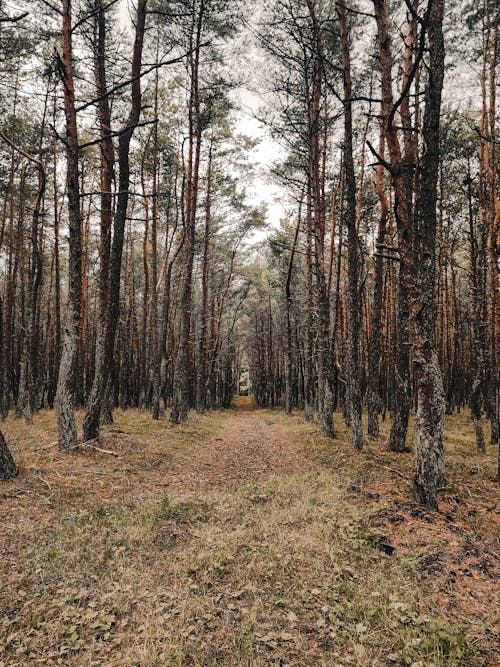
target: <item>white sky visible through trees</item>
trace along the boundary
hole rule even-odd
[[[280,155],[281,149],[277,143],[272,140],[264,126],[256,118],[262,102],[257,93],[245,87],[240,87],[232,95],[235,106],[236,127],[237,131],[259,141],[256,147],[252,152],[251,161],[254,168],[254,173],[250,183],[245,183],[249,200],[256,206],[263,204],[267,205],[268,215],[268,220],[271,226],[277,226],[279,222],[286,214],[286,195],[283,189],[272,182],[269,171],[272,164]],[[131,0],[121,0],[120,16],[123,26],[127,27],[131,26]],[[248,72],[243,73],[251,76],[251,72],[256,64],[255,51],[252,49],[245,54]],[[257,8],[260,4],[260,0],[254,1]],[[262,233],[257,233],[257,239],[262,237]]]
[[[258,92],[259,84],[256,73],[263,64],[260,60],[255,40],[250,37],[251,27],[243,34],[244,48],[244,61],[238,65],[242,70],[243,77],[247,77],[247,83],[233,92],[232,96],[235,107],[234,111],[237,131],[257,140],[258,144],[250,156],[250,161],[253,167],[252,177],[245,182],[249,201],[254,205],[266,204],[268,212],[268,223],[275,228],[286,215],[288,203],[285,190],[272,181],[270,169],[273,163],[283,156],[283,152],[279,145],[274,141],[262,123],[257,120],[263,101]],[[445,101],[452,106],[457,107],[477,106],[478,100],[475,90],[479,76],[479,63],[466,61],[452,62],[456,55],[456,46],[447,43],[447,70],[445,80]],[[355,36],[357,47],[353,53],[353,67],[356,67],[357,57],[365,57],[370,50],[368,46],[373,35],[366,31]],[[120,10],[122,25],[127,28],[131,27],[131,11],[134,0],[120,0],[121,4]],[[262,9],[262,0],[248,0],[255,8],[251,16],[252,23],[256,26]],[[370,0],[360,0],[358,8],[369,13],[372,6]],[[445,22],[449,24],[455,21],[457,14],[452,12],[450,3]],[[465,6],[469,0],[458,0],[459,7]],[[256,239],[262,239],[266,232],[257,232]],[[448,33],[453,33],[453,27],[449,25]]]

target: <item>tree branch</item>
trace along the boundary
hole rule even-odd
[[[377,160],[377,164],[381,164],[391,175],[394,173],[394,167],[389,163],[378,153],[369,140],[367,140],[367,144],[371,152]]]
[[[108,139],[120,136],[130,128],[126,127],[91,141],[79,145],[79,150],[82,150],[88,147],[99,144],[104,141]],[[149,120],[140,122],[134,127],[141,127],[157,123],[157,119],[152,119],[154,120]]]
[[[71,31],[72,33],[78,28],[91,18],[97,15],[101,10],[101,8],[97,8],[82,18],[73,25]],[[103,12],[107,11],[112,5],[116,4],[120,0],[110,0],[110,2],[102,8]]]
[[[393,122],[396,112],[401,105],[408,93],[410,89],[423,57],[425,49],[425,41],[427,29],[429,22],[433,0],[428,0],[427,10],[424,19],[418,21],[422,27],[421,30],[418,49],[416,57],[407,79],[406,83],[398,99],[389,113],[387,125],[389,129],[393,126]]]
[[[0,17],[0,23],[15,23],[20,21],[25,18],[30,14],[27,10],[26,12],[14,17],[4,16],[6,17]]]
[[[163,67],[163,66],[175,64],[180,62],[194,50],[192,50],[176,58],[158,63],[151,66],[136,76],[129,79],[114,86],[105,93],[92,100],[85,103],[76,108],[76,112],[78,113],[99,102],[113,94],[117,91],[128,86],[149,73],[154,70]]]

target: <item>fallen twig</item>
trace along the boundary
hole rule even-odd
[[[40,476],[37,476],[42,482],[46,484],[50,491],[52,491],[52,487],[51,487],[50,483]]]
[[[33,450],[36,452],[45,451],[54,447],[58,445],[59,443],[60,442],[56,441],[52,443],[51,443],[40,448]]]
[[[81,446],[85,446],[90,448],[101,453],[111,455],[121,459],[121,454],[112,450],[104,449],[91,444],[89,444],[93,441],[89,441],[81,444],[83,445]]]
[[[383,468],[395,474],[403,479],[408,482],[412,482],[411,478],[405,475],[396,469],[388,467],[389,466],[380,466]]]

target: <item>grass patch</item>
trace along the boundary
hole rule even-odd
[[[485,457],[476,457],[472,429],[464,414],[447,420],[446,445],[448,485],[441,495],[441,514],[421,509],[411,498],[413,454],[395,455],[386,450],[388,425],[384,425],[380,441],[369,439],[362,455],[352,451],[349,432],[338,415],[336,441],[324,439],[317,424],[269,410],[259,414],[258,443],[264,443],[252,460],[251,421],[233,421],[222,431],[232,412],[192,415],[189,422],[176,427],[135,411],[117,412],[115,424],[104,429],[101,446],[116,451],[118,458],[86,449],[67,457],[54,448],[40,449],[56,439],[54,414],[44,412],[36,416],[34,429],[9,419],[4,427],[22,468],[20,476],[0,488],[0,564],[0,667],[41,665],[131,667],[332,667],[351,664],[360,667],[492,667],[500,664],[494,630],[498,542],[493,450]],[[288,474],[278,463],[288,455],[296,472]],[[178,471],[187,471],[187,484],[175,485]],[[263,463],[269,441],[274,443],[273,455]],[[244,462],[246,478],[236,476]]]
[[[132,410],[116,410],[114,423],[101,429],[101,438],[97,444],[100,449],[114,452],[118,456],[111,456],[93,449],[83,448],[69,455],[60,452],[56,446],[57,429],[54,411],[45,410],[35,415],[33,427],[27,426],[23,420],[7,419],[1,426],[20,471],[18,478],[0,487],[0,499],[11,499],[10,512],[18,512],[23,519],[36,518],[38,523],[52,514],[69,511],[73,508],[100,505],[143,498],[161,493],[164,486],[164,476],[187,457],[194,457],[214,437],[233,411],[216,411],[191,415],[189,422],[173,426],[165,419],[154,421],[148,413]],[[0,521],[10,522],[9,513],[3,514],[0,507]],[[83,411],[76,414],[79,429],[83,418]]]
[[[10,595],[1,597],[0,650],[5,666],[33,664],[177,666],[340,665],[464,665],[465,637],[461,629],[420,611],[425,592],[415,559],[381,552],[377,545],[377,534],[365,513],[350,504],[344,482],[332,473],[299,473],[214,494],[209,501],[193,496],[175,500],[165,496],[126,507],[98,508],[66,516],[32,543],[18,568],[12,570]]]

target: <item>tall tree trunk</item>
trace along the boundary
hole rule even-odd
[[[75,106],[75,95],[73,71],[71,0],[63,0],[62,58],[59,62],[64,91],[64,107],[66,122],[66,141],[67,173],[66,177],[68,205],[69,241],[69,279],[68,302],[56,396],[56,405],[60,450],[68,452],[77,447],[77,432],[74,414],[74,375],[78,360],[80,334],[82,290],[81,273],[82,256],[81,243],[81,229],[82,225],[80,201],[78,133]]]
[[[472,190],[472,180],[469,161],[466,182],[467,186],[468,200],[469,224],[470,264],[471,295],[472,319],[471,371],[471,384],[469,401],[476,439],[476,446],[478,454],[485,454],[485,444],[481,410],[482,400],[482,392],[484,385],[485,365],[482,329],[482,313],[480,293],[480,282],[481,278],[478,263],[478,245],[474,225]]]
[[[150,317],[150,373],[152,393],[152,403],[151,410],[153,419],[159,420],[161,415],[160,394],[160,356],[158,328],[158,255],[157,251],[158,237],[158,124],[159,117],[158,108],[159,69],[155,71],[154,102],[153,149],[152,172],[152,218],[151,241],[151,275],[152,279]],[[157,47],[156,59],[158,60],[158,49]]]
[[[437,218],[436,212],[440,154],[440,119],[445,57],[443,30],[444,0],[432,0],[428,25],[429,61],[428,81],[425,96],[425,109],[422,132],[425,149],[420,161],[419,178],[419,191],[417,203],[416,269],[417,281],[411,304],[412,312],[413,356],[418,392],[418,399],[415,429],[415,453],[416,459],[415,492],[420,502],[434,509],[438,509],[437,492],[444,483],[444,457],[442,437],[445,409],[443,382],[435,342],[435,309],[434,304],[436,240]]]
[[[207,364],[207,339],[208,317],[208,300],[210,255],[211,214],[212,180],[213,138],[210,144],[207,169],[207,184],[205,208],[205,222],[203,252],[202,269],[200,328],[198,347],[197,370],[196,397],[196,408],[199,413],[204,412],[206,405],[206,386]]]
[[[330,335],[330,306],[325,265],[325,204],[321,170],[321,105],[323,94],[324,68],[323,55],[323,36],[316,10],[315,0],[307,0],[307,6],[311,23],[313,60],[312,78],[310,85],[308,108],[309,169],[310,189],[312,201],[314,243],[314,271],[316,280],[317,336],[318,380],[318,407],[322,429],[325,436],[331,438],[335,437],[333,414],[334,405],[333,382],[333,360]]]
[[[398,287],[397,316],[397,330],[394,372],[394,392],[391,403],[391,413],[392,423],[389,446],[392,451],[406,451],[406,438],[411,400],[409,358],[410,330],[409,317],[409,286],[413,278],[412,258],[413,246],[412,230],[413,220],[413,175],[416,163],[415,141],[411,140],[408,95],[412,82],[411,72],[415,75],[416,70],[411,64],[413,56],[408,43],[405,50],[404,87],[405,93],[400,99],[402,121],[405,128],[405,151],[403,156],[399,141],[397,128],[393,122],[398,106],[394,101],[392,74],[393,60],[389,29],[388,8],[388,0],[373,0],[377,24],[377,36],[379,47],[382,102],[382,115],[391,164],[382,161],[390,173],[395,195],[394,210],[398,233],[400,265]],[[407,33],[409,38],[412,33],[410,20]]]
[[[347,371],[348,381],[349,418],[352,435],[352,442],[354,449],[360,452],[363,446],[361,414],[362,408],[360,366],[360,324],[361,316],[360,307],[359,260],[358,237],[356,219],[356,185],[353,155],[352,96],[351,68],[348,25],[347,24],[347,10],[344,2],[336,2],[339,18],[344,80],[344,144],[343,157],[345,171],[346,195],[346,206],[345,219],[348,235],[348,363]]]
[[[285,413],[291,416],[293,409],[293,363],[292,340],[291,313],[292,300],[291,293],[291,284],[294,260],[298,241],[298,237],[302,222],[302,203],[303,193],[299,203],[298,216],[288,262],[287,276],[285,286],[286,324],[286,352],[285,407]]]
[[[110,102],[107,92],[106,63],[106,18],[102,0],[95,0],[95,9],[96,13],[94,31],[95,48],[94,61],[96,92],[99,99],[97,111],[99,125],[101,159],[100,160],[100,237],[99,250],[100,264],[98,282],[98,291],[99,297],[95,352],[94,375],[83,425],[84,439],[89,440],[98,437],[101,413],[109,372],[106,350],[110,291],[110,262],[111,242],[114,170],[115,156],[113,142],[111,138],[111,115]]]
[[[99,330],[101,339],[96,347],[100,357],[96,357],[96,371],[84,421],[84,439],[98,438],[102,406],[109,391],[113,365],[115,340],[120,308],[121,266],[129,197],[130,175],[130,143],[141,114],[141,68],[146,16],[147,0],[138,0],[136,12],[135,29],[131,73],[131,98],[129,114],[120,131],[118,142],[119,188],[113,222],[113,236],[109,250],[109,233],[106,228],[110,223],[109,217],[105,217],[103,237],[106,237],[106,252],[109,252],[109,271],[106,263],[101,268],[109,277],[107,304],[104,320]],[[112,165],[111,145],[104,143],[102,151],[103,163],[102,175],[108,188]],[[105,75],[104,61],[99,58],[96,64],[99,86],[106,82],[100,78]],[[105,26],[104,11],[100,3],[99,8],[99,34]],[[100,109],[100,120],[105,121],[107,112],[104,106]],[[111,192],[110,186],[107,190],[103,189],[104,196]],[[109,124],[106,134],[110,134]],[[108,209],[105,216],[109,216]]]
[[[386,226],[389,213],[389,205],[384,184],[384,166],[380,163],[377,167],[376,180],[377,192],[380,205],[380,214],[377,233],[375,253],[375,262],[373,296],[370,320],[370,345],[369,350],[367,399],[368,419],[368,434],[374,437],[379,437],[378,417],[383,407],[380,391],[380,368],[383,286],[383,276],[384,262],[383,247],[385,243]],[[383,123],[380,123],[379,154],[384,159],[385,151],[385,140]]]
[[[191,384],[193,376],[192,341],[192,291],[197,202],[202,133],[199,83],[199,70],[202,29],[205,18],[205,0],[201,0],[193,28],[190,61],[191,88],[189,106],[189,153],[186,178],[184,217],[184,271],[181,298],[181,322],[179,348],[176,361],[174,393],[170,421],[175,424],[187,419],[193,400]]]

